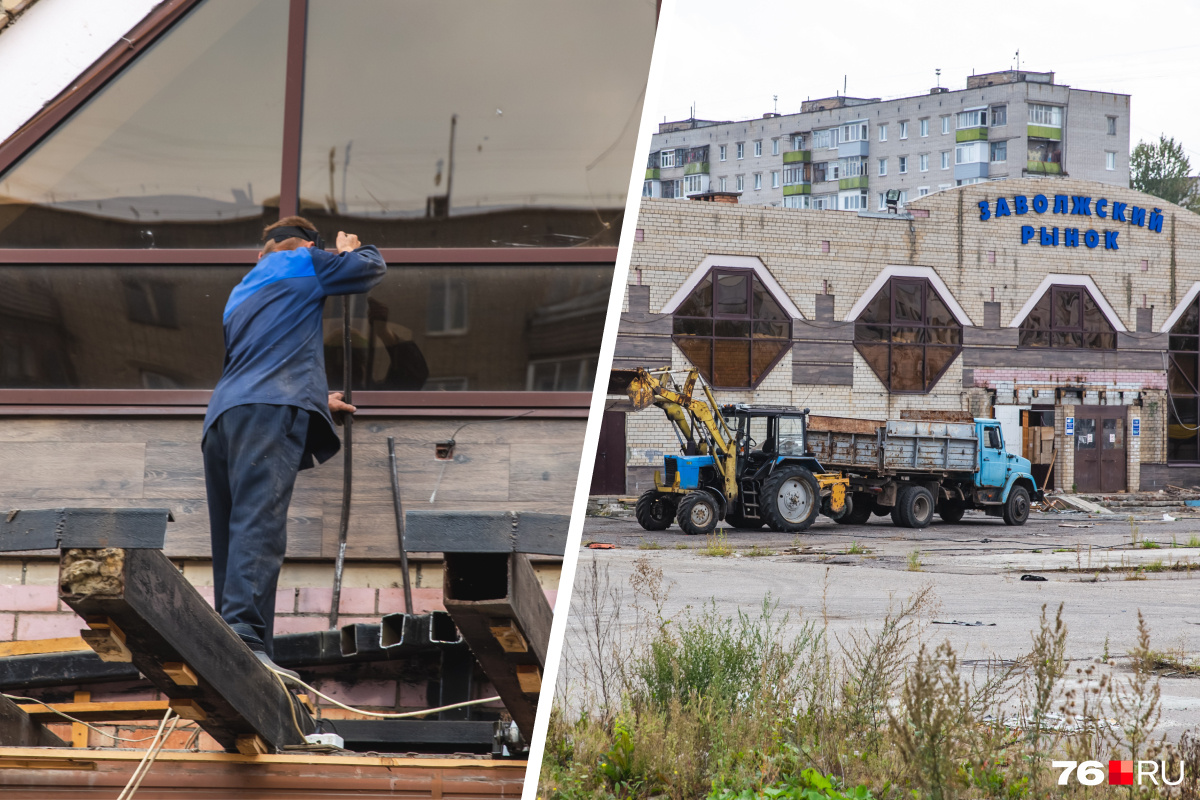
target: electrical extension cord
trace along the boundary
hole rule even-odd
[[[277,675],[281,681],[294,683],[306,689],[321,698],[336,706],[348,711],[366,716],[387,719],[400,719],[425,716],[433,713],[492,702],[500,700],[499,696],[477,699],[418,711],[397,713],[384,713],[367,711],[347,705],[321,692],[314,687],[299,679],[290,676],[278,670],[270,670]]]

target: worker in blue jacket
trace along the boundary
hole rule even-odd
[[[341,392],[328,392],[321,321],[326,297],[367,292],[382,280],[387,268],[376,246],[360,246],[357,235],[338,232],[335,255],[320,248],[321,237],[308,220],[291,215],[266,228],[258,263],[232,291],[224,311],[225,360],[222,375],[212,395],[204,422],[202,446],[210,520],[216,610],[258,657],[272,669],[274,610],[277,584],[286,549],[288,509],[298,471],[328,459],[341,448],[334,429],[333,414],[352,413],[356,408],[345,403]]]

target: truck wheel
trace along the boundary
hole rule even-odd
[[[878,503],[874,503],[871,508],[871,513],[876,516],[883,517],[888,516],[892,513],[894,506],[882,505]]]
[[[682,530],[689,535],[706,535],[711,533],[715,530],[718,520],[718,514],[716,502],[707,492],[699,491],[694,491],[685,496],[679,503],[677,515],[678,522]]]
[[[923,486],[908,486],[898,495],[897,503],[893,511],[893,520],[903,527],[920,529],[928,526],[932,520],[934,512],[935,505],[932,493]]]
[[[965,506],[961,501],[953,500],[941,500],[937,506],[937,511],[942,521],[951,524],[959,523],[965,514]]]
[[[817,518],[821,505],[819,484],[810,471],[799,465],[778,469],[765,480],[760,493],[761,503],[761,513],[773,530],[781,532],[799,532],[808,529]]]
[[[1010,491],[1008,499],[1003,508],[1003,518],[1006,524],[1012,526],[1022,526],[1027,520],[1030,513],[1030,498],[1027,490],[1021,486],[1014,486]]]
[[[761,517],[753,519],[743,516],[740,511],[740,502],[737,507],[739,511],[731,511],[726,514],[725,521],[732,527],[737,529],[752,530],[756,530],[760,529],[764,526],[765,522]]]
[[[846,513],[835,520],[840,524],[851,524],[858,525],[865,524],[873,514],[873,501],[868,497],[860,494],[855,497],[847,497],[847,502],[850,506]]]
[[[667,529],[671,524],[675,516],[676,506],[674,499],[671,495],[651,489],[642,494],[637,501],[635,508],[635,516],[640,525],[647,531],[659,531]]]

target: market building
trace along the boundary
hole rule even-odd
[[[821,414],[885,420],[912,411],[951,410],[1001,419],[1007,449],[1031,459],[1037,479],[1066,490],[1109,492],[1200,484],[1200,451],[1197,446],[1200,358],[1200,215],[1127,188],[1071,179],[1024,178],[949,189],[910,202],[906,213],[820,213],[809,210],[643,199],[613,367],[697,367],[723,401],[797,406]],[[624,470],[598,471],[593,494],[639,493],[651,485],[654,467],[677,446],[658,409],[626,414],[622,397],[610,396],[600,452],[625,452]]]

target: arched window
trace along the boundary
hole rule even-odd
[[[1168,378],[1169,397],[1167,443],[1167,463],[1192,464],[1200,462],[1197,426],[1200,419],[1200,348],[1200,299],[1193,299],[1170,331]]]
[[[1020,324],[1019,343],[1020,347],[1043,347],[1089,349],[1116,349],[1116,332],[1087,288],[1080,286],[1053,285],[1047,290]]]
[[[716,268],[705,276],[674,313],[673,340],[709,384],[725,388],[751,388],[756,387],[789,347],[791,335],[791,319],[753,270]]]
[[[962,326],[928,279],[894,277],[889,280],[864,309],[855,322],[855,347],[879,379],[890,391],[900,393],[922,393],[930,391],[961,349]]]

